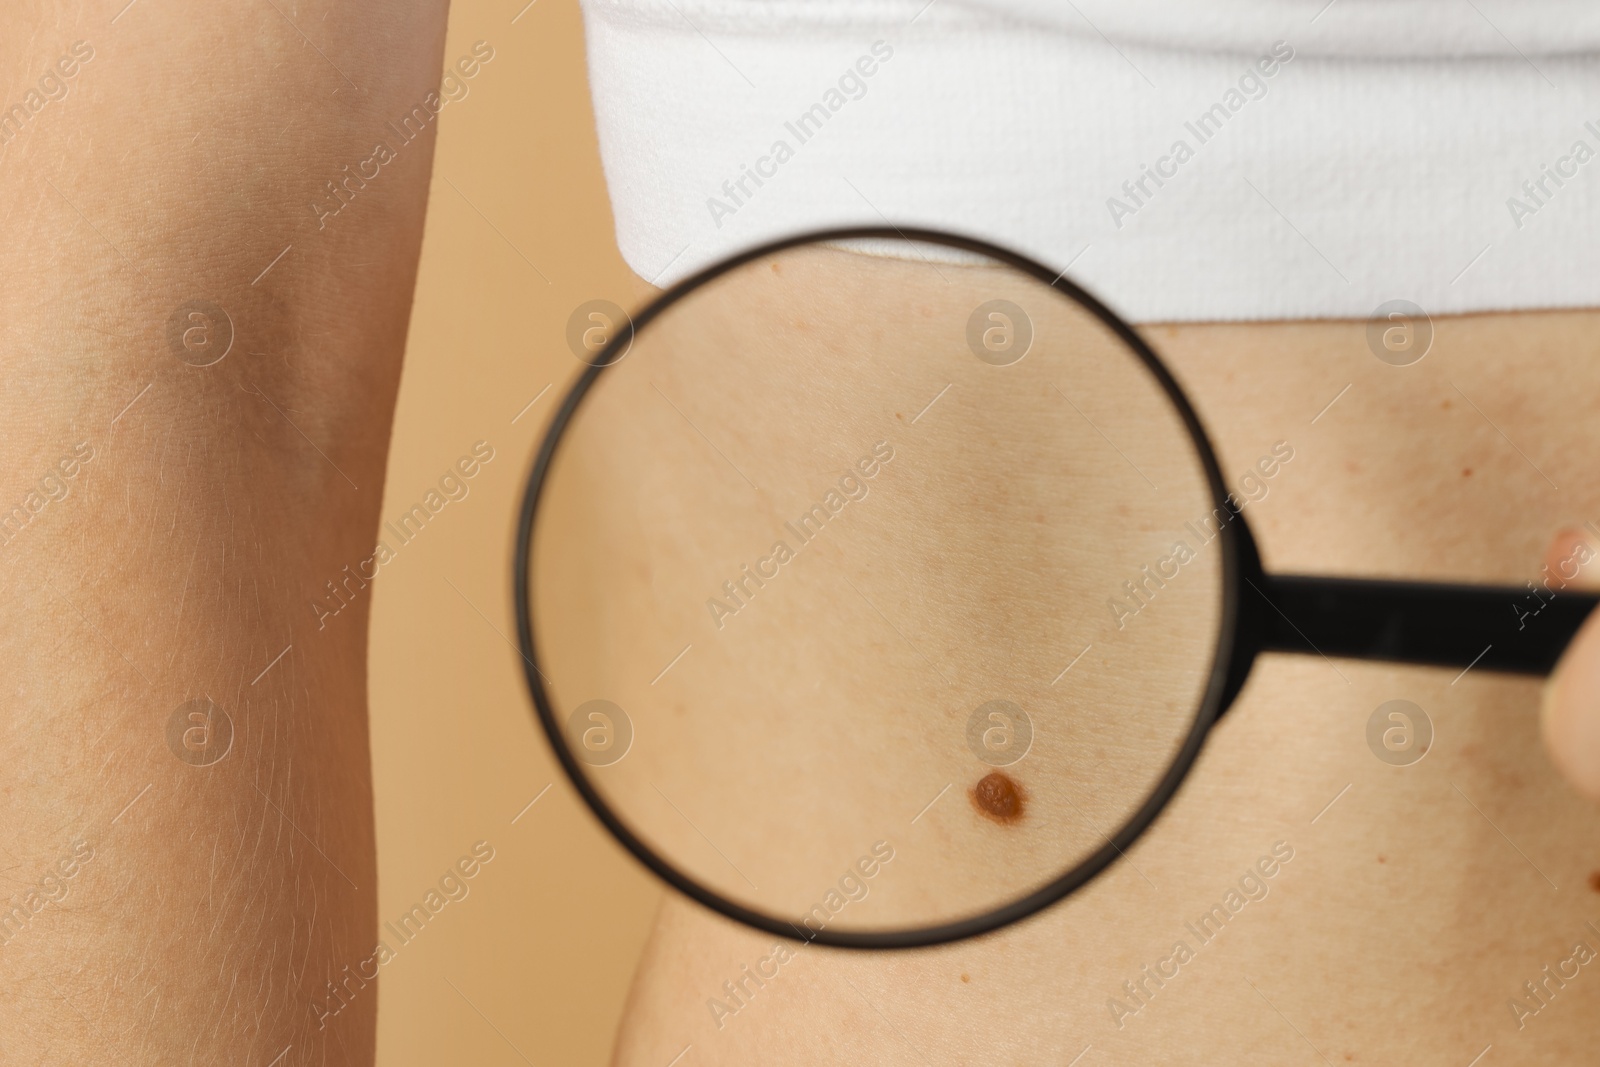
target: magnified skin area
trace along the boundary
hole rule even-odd
[[[1221,546],[1204,547],[1184,527],[1212,513],[1212,498],[1192,439],[1154,376],[1103,323],[1038,279],[992,264],[940,263],[805,246],[749,263],[673,305],[639,332],[624,360],[604,372],[567,429],[541,498],[533,565],[541,672],[563,723],[593,698],[624,708],[635,738],[626,758],[594,768],[589,780],[640,838],[714,892],[783,921],[841,932],[929,927],[969,918],[1044,887],[1091,855],[1145,802],[1190,734],[1214,657],[1222,609]],[[1030,331],[1024,358],[992,364],[971,349],[975,308],[978,328]],[[881,841],[886,873],[841,875]],[[838,318],[837,306],[850,303],[883,312],[868,325]],[[979,808],[961,803],[970,784],[997,766]],[[1181,566],[1168,557],[1180,534],[1198,546]],[[1009,322],[980,311],[997,299],[1012,301]],[[1143,607],[1111,610],[1142,582]],[[1027,780],[1027,819],[1017,790],[995,785]]]
[[[1091,1047],[1080,1063],[1276,1064],[1413,1062],[1465,1065],[1492,1043],[1484,1063],[1577,1063],[1592,1055],[1600,973],[1587,964],[1521,1023],[1507,1002],[1538,1005],[1523,985],[1562,968],[1579,940],[1599,950],[1600,818],[1554,772],[1538,741],[1537,680],[1305,657],[1263,657],[1171,806],[1125,858],[1077,894],[1033,919],[978,940],[927,950],[869,954],[787,944],[795,958],[736,1005],[721,984],[773,951],[774,941],[668,893],[634,988],[616,1053],[619,1065],[666,1063],[689,1043],[694,1063],[1067,1063]],[[1281,439],[1296,452],[1245,510],[1269,570],[1516,583],[1534,577],[1552,533],[1596,513],[1600,487],[1587,434],[1600,410],[1600,321],[1589,311],[1437,318],[1433,351],[1408,369],[1384,365],[1367,348],[1364,322],[1157,326],[1144,329],[1204,418],[1232,485]],[[1378,705],[1398,697],[1425,708],[1436,730],[1431,751],[1410,767],[1382,762],[1366,744],[1366,723]],[[1245,904],[1206,942],[1188,929],[1233,890]],[[964,814],[991,836],[998,862],[1016,828],[990,822],[965,803]],[[885,764],[881,776],[911,776],[917,768]],[[1021,768],[1005,769],[1030,790],[1038,786]],[[1188,962],[1173,963],[1178,941],[1190,948]],[[967,787],[990,771],[973,761]],[[720,997],[732,1014],[708,1009]]]

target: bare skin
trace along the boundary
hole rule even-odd
[[[0,453],[7,528],[0,569],[8,609],[0,633],[7,716],[0,737],[4,946],[0,953],[0,1058],[12,1064],[91,1062],[371,1064],[377,989],[353,982],[344,1008],[327,1018],[328,985],[374,950],[376,877],[365,706],[366,596],[322,630],[310,604],[349,565],[371,556],[431,163],[432,118],[332,217],[320,223],[311,203],[338,204],[327,191],[438,84],[445,9],[439,2],[376,2],[297,5],[47,4],[27,1],[0,12],[0,58],[24,107],[0,154],[0,195],[9,236],[0,250],[0,330],[6,358]],[[178,709],[197,699],[222,708],[191,720]]]
[[[660,1064],[691,1043],[695,1062],[1064,1063],[1092,1048],[1081,1062],[1388,1062],[1466,1064],[1491,1044],[1496,1063],[1578,1062],[1591,1047],[1600,983],[1573,953],[1578,941],[1599,952],[1600,840],[1593,808],[1557,771],[1540,742],[1539,683],[1500,675],[1268,656],[1209,741],[1181,794],[1127,858],[1068,901],[1000,934],[943,948],[877,955],[784,945],[669,895],[636,980],[616,1062]],[[1431,354],[1408,369],[1375,360],[1360,322],[1153,326],[1143,331],[1181,380],[1211,432],[1225,473],[1246,469],[1276,440],[1292,441],[1296,455],[1247,512],[1269,570],[1519,583],[1536,575],[1557,532],[1595,514],[1600,478],[1586,459],[1584,428],[1600,405],[1595,313],[1566,312],[1441,318]],[[1424,707],[1436,733],[1426,759],[1403,768],[1380,761],[1365,741],[1368,719],[1380,704],[1399,697]],[[1266,887],[1206,941],[1187,928],[1256,871],[1248,887]],[[1012,829],[971,808],[959,814],[992,836],[999,857]],[[779,974],[734,1000],[723,983],[743,979],[745,966]],[[1523,982],[1544,981],[1543,1007]],[[1179,940],[1192,958],[1173,962]],[[968,788],[986,771],[973,763]]]
[[[330,1021],[326,985],[372,954],[374,871],[364,712],[365,601],[321,631],[307,601],[370,551],[430,158],[431,125],[324,227],[307,202],[369,152],[373,129],[410,110],[437,82],[443,13],[438,4],[351,4],[215,13],[142,4],[119,12],[14,4],[0,19],[6,70],[47,71],[81,39],[95,51],[5,147],[0,184],[13,237],[0,251],[8,377],[2,400],[8,492],[30,515],[6,541],[8,613],[0,653],[12,700],[0,752],[11,771],[0,790],[7,893],[20,903],[0,959],[0,1038],[7,1061],[370,1063],[376,989],[356,981]],[[719,1031],[704,1002],[769,945],[670,901],[640,980],[621,1058],[663,1063],[692,1038],[699,1061],[819,1057],[1068,1060],[1087,1045],[1114,1062],[1154,1049],[1170,1062],[1303,1056],[1294,1028],[1329,1057],[1466,1062],[1487,1042],[1511,1062],[1572,1062],[1587,1048],[1596,986],[1578,978],[1518,1031],[1504,1003],[1582,933],[1597,842],[1590,812],[1555,778],[1536,744],[1531,683],[1352,665],[1264,662],[1173,809],[1123,866],[1039,920],[981,943],[890,958],[808,950]],[[1596,486],[1571,431],[1546,424],[1553,403],[1583,419],[1599,396],[1591,317],[1552,314],[1443,321],[1436,351],[1403,384],[1365,352],[1360,323],[1151,330],[1211,424],[1228,469],[1244,466],[1280,435],[1304,451],[1251,516],[1271,566],[1511,581],[1530,574],[1553,529],[1592,511]],[[1192,919],[1281,840],[1297,849],[1261,900],[1118,1029],[1106,1006]],[[1372,706],[1400,694],[1436,710],[1440,750],[1401,773],[1372,759],[1360,733]],[[174,350],[170,316],[200,296],[227,308],[236,338],[221,363],[198,368]],[[199,696],[223,706],[236,732],[219,762],[196,767],[168,743],[172,713]],[[1454,389],[1457,385],[1562,488],[1551,492]],[[176,335],[192,357],[217,324],[185,316]],[[169,107],[148,106],[175,69],[191,73]],[[1349,381],[1355,388],[1313,426],[1309,419]]]

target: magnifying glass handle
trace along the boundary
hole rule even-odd
[[[1600,601],[1600,596],[1528,585],[1523,588],[1288,575],[1256,575],[1244,591],[1258,651],[1299,653],[1541,675],[1549,674],[1578,629]]]

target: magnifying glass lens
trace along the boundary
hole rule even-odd
[[[930,931],[1012,908],[1102,859],[1193,750],[1225,623],[1225,570],[1214,481],[1171,387],[1146,355],[1080,294],[1007,260],[932,242],[884,239],[797,244],[747,260],[674,293],[639,318],[576,391],[539,491],[528,567],[537,682],[577,771],[632,845],[716,900],[807,936]]]

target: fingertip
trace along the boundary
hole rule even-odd
[[[1600,801],[1600,612],[1596,612],[1583,625],[1544,688],[1541,712],[1541,730],[1550,759],[1577,790],[1591,799]]]
[[[1571,524],[1558,531],[1548,546],[1544,556],[1542,574],[1547,585],[1557,590],[1569,584],[1580,589],[1600,588],[1600,548],[1597,548],[1596,537],[1583,527]]]

